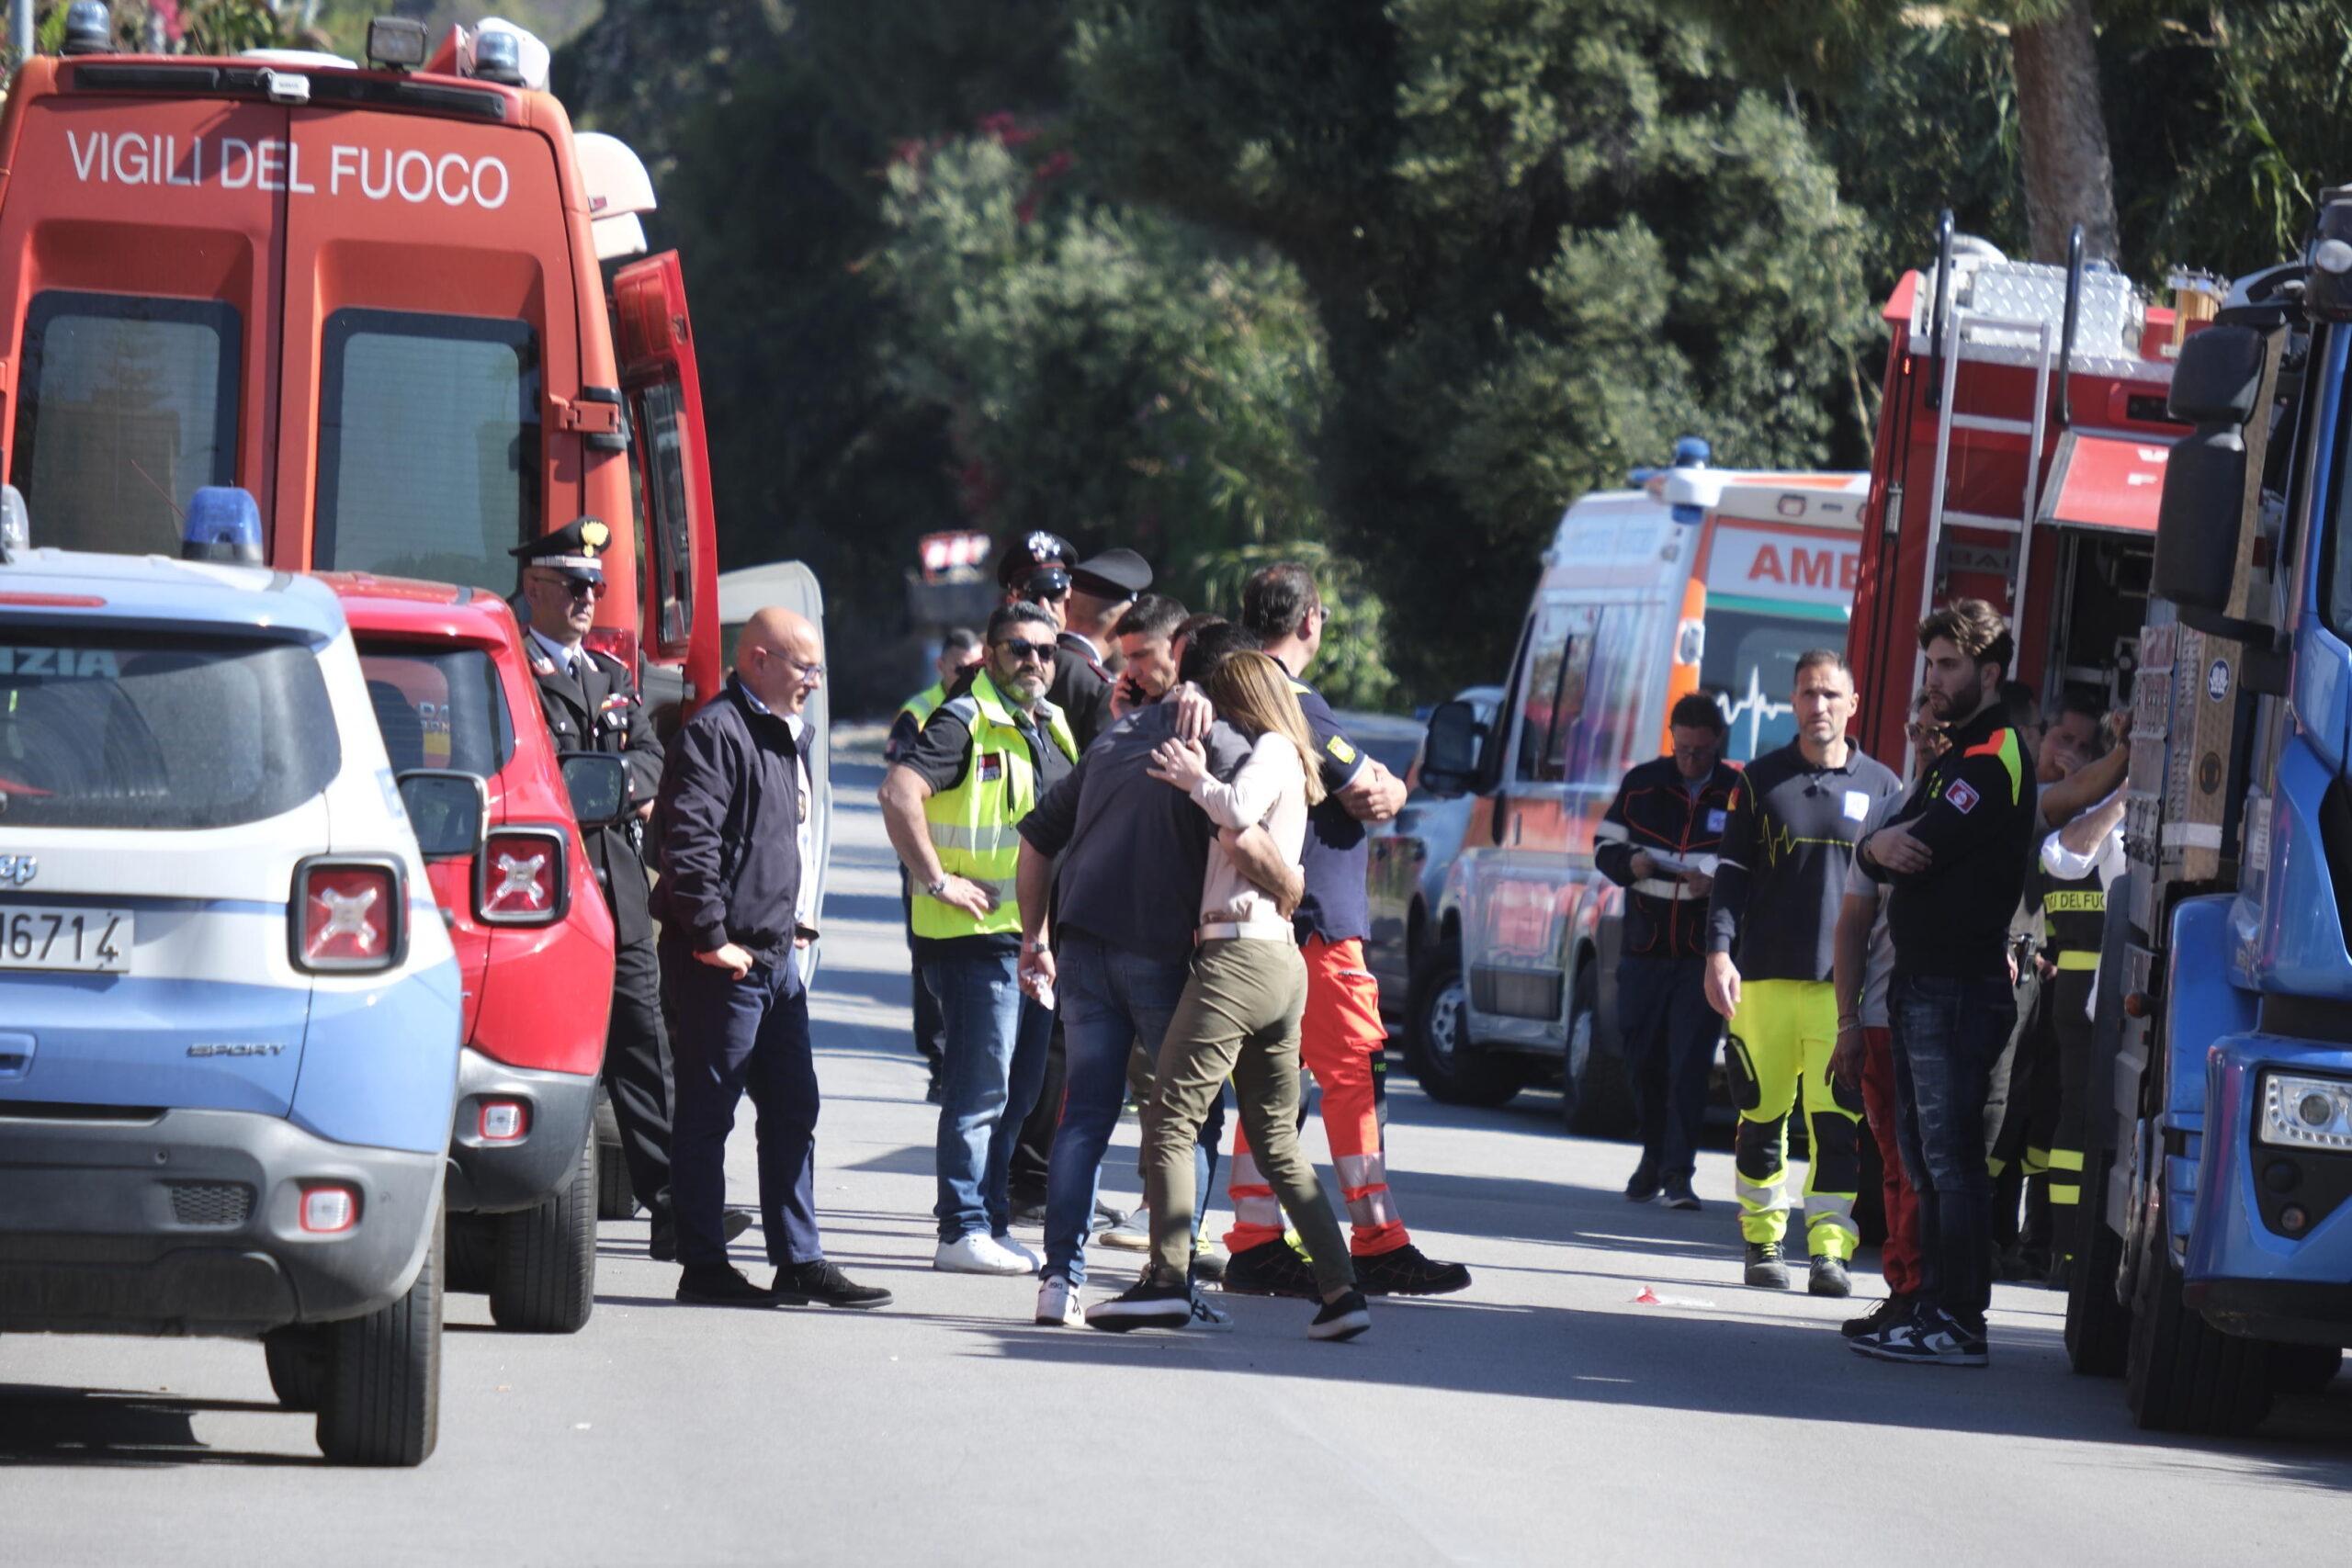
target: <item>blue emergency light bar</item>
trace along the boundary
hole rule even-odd
[[[264,560],[262,532],[257,504],[251,493],[240,487],[210,486],[198,488],[192,496],[186,515],[181,555],[183,559],[258,565]]]
[[[1652,480],[1676,469],[1704,468],[1709,466],[1712,451],[1710,443],[1702,438],[1686,435],[1676,440],[1670,468],[1663,469],[1645,466],[1630,470],[1629,480],[1634,487],[1647,489]],[[1675,503],[1668,508],[1672,522],[1686,525],[1695,525],[1704,520],[1704,508],[1693,504]]]

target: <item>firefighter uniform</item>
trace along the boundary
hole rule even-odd
[[[1689,1206],[1681,1192],[1695,1170],[1695,1152],[1703,1123],[1709,1076],[1723,1027],[1705,1001],[1703,967],[1708,925],[1708,897],[1674,877],[1636,878],[1631,863],[1637,851],[1672,856],[1703,871],[1713,868],[1741,774],[1721,760],[1699,781],[1685,780],[1671,756],[1641,762],[1630,770],[1595,834],[1595,866],[1627,891],[1616,983],[1620,1028],[1635,1100],[1643,1154],[1627,1196],[1644,1198],[1662,1183],[1670,1184],[1669,1200]]]
[[[2052,1262],[2063,1263],[2075,1250],[2084,1164],[2092,1039],[2091,1008],[2105,924],[2109,886],[2123,867],[2120,828],[2089,856],[2072,856],[2054,833],[2045,840],[2036,877],[2049,938],[2048,956],[2055,969],[2045,1013],[2050,1048],[2040,1057],[2029,1093],[2023,1164],[2029,1175],[2046,1174],[2051,1212]]]
[[[1800,1084],[1811,1147],[1804,1192],[1808,1254],[1845,1263],[1860,1240],[1851,1213],[1860,1182],[1859,1094],[1837,1083],[1827,1070],[1838,1021],[1832,975],[1835,929],[1856,843],[1881,804],[1901,792],[1894,774],[1849,743],[1842,766],[1815,765],[1795,739],[1744,769],[1726,824],[1710,910],[1709,951],[1732,953],[1741,976],[1741,997],[1730,1027],[1727,1068],[1740,1119],[1736,1145],[1736,1187],[1744,1238],[1749,1245],[1780,1244],[1786,1232],[1786,1119],[1798,1104]]]
[[[602,1077],[618,1123],[623,1155],[636,1194],[651,1213],[653,1255],[664,1258],[674,1245],[670,1209],[671,1059],[661,1004],[661,985],[638,807],[653,800],[660,783],[663,753],[630,670],[617,660],[582,646],[570,649],[532,629],[525,637],[543,712],[559,751],[585,750],[621,755],[628,772],[630,808],[616,823],[582,829],[585,847],[614,919],[616,938],[614,993]],[[598,558],[608,533],[604,523],[583,517],[561,530],[513,550],[526,567],[546,567],[603,585]]]

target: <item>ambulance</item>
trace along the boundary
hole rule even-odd
[[[1632,1111],[1613,1015],[1623,893],[1594,867],[1594,833],[1628,768],[1668,750],[1668,716],[1679,697],[1704,691],[1724,709],[1730,760],[1741,763],[1787,742],[1794,733],[1791,695],[1798,656],[1813,649],[1844,649],[1860,560],[1860,517],[1869,475],[1718,470],[1706,467],[1704,443],[1684,441],[1672,468],[1638,475],[1643,488],[1586,495],[1560,521],[1524,619],[1502,704],[1487,723],[1466,703],[1443,704],[1432,716],[1420,773],[1426,788],[1474,797],[1470,819],[1411,989],[1407,1059],[1434,1099],[1499,1105],[1533,1079],[1560,1073],[1566,1121],[1580,1131],[1629,1125]]]
[[[176,550],[180,518],[197,487],[241,486],[259,501],[267,561],[282,569],[356,571],[514,591],[514,547],[591,513],[613,525],[593,644],[641,671],[657,713],[715,692],[720,678],[712,510],[693,331],[676,254],[642,255],[654,191],[642,162],[613,137],[577,132],[546,85],[546,46],[503,22],[454,30],[432,51],[423,22],[389,16],[369,26],[366,64],[319,52],[262,51],[224,59],[113,53],[106,7],[85,0],[71,6],[62,56],[28,59],[11,85],[0,129],[0,465],[28,502],[37,546],[137,554]]]

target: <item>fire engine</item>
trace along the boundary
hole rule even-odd
[[[546,86],[546,46],[503,22],[454,29],[432,51],[423,23],[395,16],[370,24],[366,63],[308,51],[259,51],[230,59],[114,53],[105,6],[84,0],[71,8],[62,57],[27,60],[0,118],[0,431],[6,476],[25,494],[39,545],[139,553],[175,551],[181,513],[196,488],[239,485],[259,500],[268,562],[287,570],[349,570],[514,590],[513,547],[588,513],[614,524],[594,644],[641,671],[657,710],[708,695],[721,678],[713,519],[695,341],[677,254],[644,255],[654,192],[642,161],[614,137],[578,131]]]
[[[2069,687],[2129,699],[2132,715],[2124,841],[2130,872],[2112,892],[2098,977],[2079,1241],[2069,1280],[2065,1344],[2077,1372],[2123,1376],[2133,1417],[2150,1429],[2243,1432],[2265,1417],[2277,1393],[2332,1378],[2352,1333],[2352,1041],[2337,1019],[2352,988],[2345,900],[2352,895],[2352,810],[2344,779],[2352,635],[2335,536],[2343,520],[2343,394],[2352,310],[2352,191],[2327,192],[2307,257],[2230,285],[2178,277],[2170,309],[2075,252],[2065,267],[2013,263],[1942,224],[1935,265],[1905,277],[1885,311],[1892,333],[1849,652],[1865,694],[1863,741],[1891,761],[1919,659],[1913,629],[1923,607],[1965,594],[1991,600],[2017,626],[2017,674],[2046,702]]]

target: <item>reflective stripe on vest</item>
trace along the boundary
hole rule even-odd
[[[900,716],[911,716],[919,728],[927,722],[932,714],[945,702],[945,691],[943,683],[934,682],[932,686],[907,700],[899,711]]]
[[[918,890],[912,895],[912,933],[929,941],[1019,932],[1022,925],[1014,889],[1021,840],[1014,827],[1036,803],[1036,776],[1029,743],[1014,722],[1012,710],[983,671],[953,705],[968,725],[969,736],[964,774],[953,789],[933,793],[924,803],[929,835],[944,872],[988,886],[997,901],[988,913],[978,918]],[[1065,717],[1049,705],[1041,703],[1038,710],[1054,745],[1074,762],[1079,751]]]

